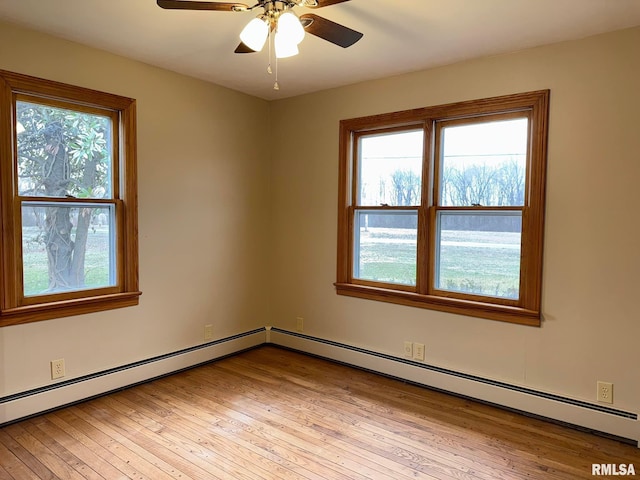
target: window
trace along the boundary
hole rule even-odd
[[[340,165],[337,290],[340,294],[528,325],[540,325],[542,250],[548,106],[549,91],[540,91],[341,121],[340,127]]]
[[[0,194],[2,223],[1,254],[0,326],[93,312],[138,304],[137,204],[136,181],[135,100],[17,74],[0,71]]]

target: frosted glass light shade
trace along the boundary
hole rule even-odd
[[[268,37],[269,27],[268,23],[263,19],[258,17],[251,20],[245,27],[240,34],[241,41],[247,46],[256,52],[261,51]]]
[[[278,19],[278,32],[287,39],[287,41],[298,45],[303,40],[305,33],[303,26],[297,16],[291,12],[283,12]]]
[[[285,58],[297,55],[299,51],[296,43],[292,42],[285,36],[284,36],[278,31],[275,36],[274,45],[275,43],[275,48],[276,58]]]

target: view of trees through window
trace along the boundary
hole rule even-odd
[[[525,201],[527,133],[528,121],[525,117],[511,120],[494,121],[442,127],[440,135],[439,183],[436,187],[438,205],[442,207],[464,207],[465,211],[438,215],[434,283],[437,289],[508,298],[518,299],[520,272],[521,228],[521,211],[499,212],[476,211],[476,207],[520,207]],[[421,205],[423,156],[423,130],[411,130],[363,136],[360,140],[359,157],[359,206],[372,206],[412,207]],[[409,285],[416,285],[417,214],[409,209],[380,212],[360,210],[356,216],[354,276],[360,279]]]
[[[22,243],[24,295],[32,295],[115,285],[114,233],[113,172],[112,118],[107,115],[20,100],[16,102],[17,159],[18,191],[22,207]]]

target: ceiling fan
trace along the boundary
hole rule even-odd
[[[253,7],[242,3],[209,1],[185,0],[157,0],[157,5],[164,9],[201,10],[236,12],[242,12],[251,11],[258,8],[264,10],[246,26],[240,35],[241,41],[234,53],[251,53],[261,51],[271,32],[275,32],[275,42],[276,58],[284,58],[298,53],[297,47],[306,32],[344,48],[350,47],[363,37],[362,33],[314,14],[304,14],[299,17],[291,10],[295,7],[319,8],[350,1],[348,0],[259,0]]]

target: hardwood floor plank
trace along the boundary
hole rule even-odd
[[[352,445],[345,445],[337,439],[333,439],[314,428],[315,425],[306,412],[288,417],[289,423],[284,422],[282,417],[276,418],[269,404],[262,404],[253,409],[246,401],[245,395],[257,394],[266,399],[277,400],[276,404],[283,400],[290,400],[286,407],[299,409],[291,398],[285,398],[277,392],[280,388],[268,392],[261,390],[257,382],[253,382],[250,388],[240,392],[241,411],[245,412],[250,411],[253,419],[276,429],[270,433],[288,444],[301,443],[301,438],[305,438],[303,443],[314,441],[323,449],[331,451],[345,466],[370,478],[382,478],[385,474],[391,478],[403,478],[402,473],[399,468],[389,469],[385,459],[372,456],[369,452],[361,450],[354,450]],[[212,376],[220,378],[226,378],[226,385],[233,384],[236,389],[241,379],[239,375],[229,375],[217,370]],[[411,472],[414,477],[417,472]]]
[[[121,442],[119,436],[113,432],[109,425],[109,419],[102,415],[94,417],[82,410],[83,404],[75,406],[68,407],[68,411],[79,420],[74,423],[80,427],[84,433],[101,445],[113,455],[132,467],[134,478],[142,480],[166,480],[171,478],[170,476],[144,458],[153,452],[144,452],[142,448],[128,441]],[[137,452],[141,452],[140,456]]]
[[[82,419],[89,423],[113,441],[120,447],[124,447],[133,454],[133,461],[142,471],[146,475],[155,480],[166,480],[184,477],[186,475],[159,457],[157,453],[164,454],[164,449],[150,449],[143,436],[136,431],[123,431],[117,428],[120,420],[119,416],[107,408],[103,398],[99,398],[94,401],[85,403],[72,407],[72,411]]]
[[[69,434],[78,444],[92,451],[103,461],[108,463],[115,469],[114,478],[131,478],[139,480],[146,480],[146,477],[140,473],[130,461],[131,457],[125,450],[118,447],[115,443],[100,435],[98,431],[78,417],[68,408],[46,415],[47,420],[59,427]]]
[[[11,479],[29,480],[37,477],[33,470],[29,469],[14,453],[7,448],[3,442],[3,433],[0,429],[0,464],[3,469],[2,476],[0,476],[3,480],[6,478]]]
[[[191,429],[187,418],[181,419],[176,423],[172,420],[173,416],[169,416],[162,419],[162,427],[158,431],[158,435],[162,437],[162,442],[174,446],[183,446],[184,452],[188,449],[190,453],[196,451],[200,452],[194,456],[205,461],[199,463],[202,472],[206,475],[207,471],[217,465],[219,469],[219,475],[223,478],[231,472],[241,471],[244,478],[255,480],[261,478],[262,471],[254,462],[252,457],[240,448],[234,448],[231,442],[225,441],[218,441],[209,434],[206,429]],[[130,417],[135,414],[138,424],[145,423],[149,420],[148,414],[142,415],[143,410],[139,404],[127,404],[120,394],[117,398],[109,399],[111,406]],[[225,469],[220,469],[221,464],[225,464]],[[194,460],[192,456],[188,460]],[[278,472],[284,475],[284,471]]]
[[[429,392],[422,388],[389,379],[374,376],[379,388],[361,379],[371,374],[354,370],[344,371],[340,365],[326,366],[322,364],[321,372],[329,385],[337,390],[334,394],[350,402],[362,412],[366,410],[379,420],[387,419],[393,423],[401,414],[409,423],[424,419],[430,423],[420,423],[420,431],[429,431],[436,419],[434,433],[442,438],[456,438],[455,430],[463,432],[466,438],[459,438],[455,448],[465,450],[468,445],[485,450],[496,460],[501,452],[507,462],[516,463],[525,475],[545,474],[545,478],[573,478],[582,472],[590,471],[591,463],[609,463],[615,452],[606,446],[620,446],[618,442],[594,442],[595,436],[467,400],[453,397],[437,392]],[[278,359],[271,358],[268,366],[258,359],[259,369],[274,369],[287,372],[296,371],[303,377],[321,375],[308,369],[314,362],[292,363],[278,363]],[[542,454],[537,454],[534,446],[540,442],[548,449]],[[394,396],[408,400],[401,402],[399,410],[395,410]],[[569,452],[572,456],[568,466],[566,456]],[[480,416],[475,415],[474,410],[485,412]],[[243,362],[242,357],[237,357],[233,362]],[[340,372],[335,376],[330,375],[333,370]],[[571,445],[565,441],[566,437],[572,439]],[[627,450],[637,454],[637,449],[631,448]],[[576,448],[583,449],[578,456]],[[428,398],[436,398],[435,404]],[[347,407],[339,411],[351,411]],[[409,391],[414,397],[407,396]]]
[[[33,473],[33,478],[44,480],[53,480],[56,478],[52,471],[47,468],[34,454],[34,451],[24,447],[19,443],[9,434],[9,429],[13,426],[12,425],[0,429],[0,442]]]
[[[9,474],[3,466],[0,458],[0,480],[11,480],[11,478],[9,475]]]
[[[7,433],[19,444],[26,450],[30,452],[57,478],[66,478],[72,480],[82,480],[83,476],[64,460],[54,453],[39,440],[29,433],[25,428],[29,426],[29,421],[23,424],[15,424],[7,427]]]
[[[640,450],[624,444],[489,406],[283,349],[267,346],[8,426],[0,429],[0,480],[134,479],[139,480],[406,480],[410,479],[469,480],[568,480],[591,479],[591,463],[634,464],[640,474]]]
[[[99,472],[99,478],[104,478],[108,480],[122,480],[127,478],[125,474],[98,454],[95,449],[96,444],[89,446],[73,435],[73,429],[66,423],[63,429],[58,423],[57,425],[54,415],[37,417],[30,421],[36,427],[46,436],[51,439],[55,439],[58,444],[72,454],[85,465],[90,466],[95,472]]]
[[[446,466],[440,465],[430,462],[427,468],[414,463],[407,469],[403,458],[386,455],[384,451],[378,448],[379,442],[373,437],[362,441],[357,433],[358,428],[357,421],[344,419],[335,416],[334,412],[335,405],[325,407],[320,404],[301,401],[299,397],[293,397],[282,393],[282,386],[276,391],[265,391],[260,385],[258,380],[253,377],[251,381],[243,380],[238,371],[234,369],[225,372],[226,367],[216,372],[216,376],[232,381],[236,384],[243,382],[247,388],[242,391],[242,397],[256,394],[265,398],[277,399],[276,405],[281,404],[287,405],[287,409],[277,413],[294,422],[300,422],[305,425],[306,432],[315,432],[334,445],[342,448],[345,454],[353,456],[355,461],[364,465],[375,465],[374,470],[379,476],[384,471],[393,478],[412,477],[419,473],[425,474],[425,478],[450,478]],[[346,436],[353,436],[351,444],[343,441]],[[458,472],[459,478],[469,478],[462,473]],[[328,418],[332,418],[330,424],[324,421]],[[270,408],[265,403],[262,408]],[[353,451],[357,452],[357,460],[355,456]],[[358,448],[354,449],[354,443]]]
[[[326,391],[323,400],[327,405],[323,407],[317,404],[304,404],[297,406],[287,402],[287,405],[300,409],[308,415],[312,411],[314,415],[313,422],[327,429],[327,424],[323,425],[324,419],[329,418],[333,421],[339,422],[345,429],[353,429],[365,431],[369,428],[369,436],[372,440],[377,442],[378,448],[384,448],[384,454],[380,449],[373,452],[378,455],[388,455],[389,458],[414,468],[419,468],[420,456],[402,449],[397,442],[387,442],[381,434],[383,430],[369,424],[367,420],[359,414],[361,413],[348,415],[343,413],[341,404],[334,399],[335,395],[328,395]],[[425,466],[429,467],[428,472],[436,476],[442,473],[441,469],[449,469],[444,464],[422,459]],[[487,478],[500,478],[495,471],[488,473]],[[341,436],[340,432],[334,432],[333,436]],[[243,395],[251,395],[246,390]],[[425,446],[413,444],[421,448]],[[471,465],[470,470],[475,466]]]
[[[57,431],[53,436],[38,427],[44,423],[44,419],[28,420],[23,426],[26,432],[36,439],[54,455],[54,458],[59,459],[61,464],[74,470],[83,478],[90,480],[105,480],[106,477],[102,476],[72,452],[66,448],[61,444],[64,440],[64,432],[61,436]],[[63,472],[66,470],[58,465],[58,469]]]
[[[296,430],[277,422],[266,421],[259,422],[260,409],[248,411],[246,403],[230,402],[224,399],[222,394],[213,401],[205,397],[199,397],[193,393],[197,388],[190,388],[188,392],[181,386],[174,386],[170,394],[184,397],[184,404],[197,404],[197,410],[209,412],[210,418],[215,420],[217,425],[224,430],[233,438],[245,438],[252,443],[279,454],[283,458],[290,460],[295,459],[303,459],[307,462],[314,463],[313,457],[320,459],[324,456],[318,456],[318,451],[326,448],[326,443],[310,437],[303,440],[298,437]],[[324,475],[330,474],[331,470],[350,465],[350,461],[342,459],[339,451],[336,455],[332,453],[332,459],[329,463],[330,467],[325,467]],[[357,478],[356,475],[361,475],[365,478],[373,478],[366,476],[366,472],[369,468],[365,465],[357,464],[351,466],[348,478]],[[304,445],[302,449],[296,445]],[[188,381],[192,386],[194,381]],[[342,452],[344,456],[348,452]]]
[[[262,444],[254,440],[250,441],[244,440],[243,431],[232,426],[224,427],[225,421],[221,418],[200,414],[201,407],[196,404],[192,413],[187,412],[183,407],[175,406],[176,417],[165,424],[190,435],[200,437],[202,441],[208,444],[217,451],[227,450],[235,461],[248,464],[251,469],[262,478],[270,476],[285,479],[300,478],[290,470],[298,469],[300,464],[304,464],[303,459],[296,457],[294,462],[287,461],[274,454],[268,443]],[[125,394],[132,399],[141,399],[137,401],[119,398],[122,402],[131,402],[130,405],[140,405],[140,401],[148,405],[152,403],[139,391],[134,392],[130,391]],[[311,472],[306,478],[319,478]],[[154,413],[145,412],[146,416]]]

